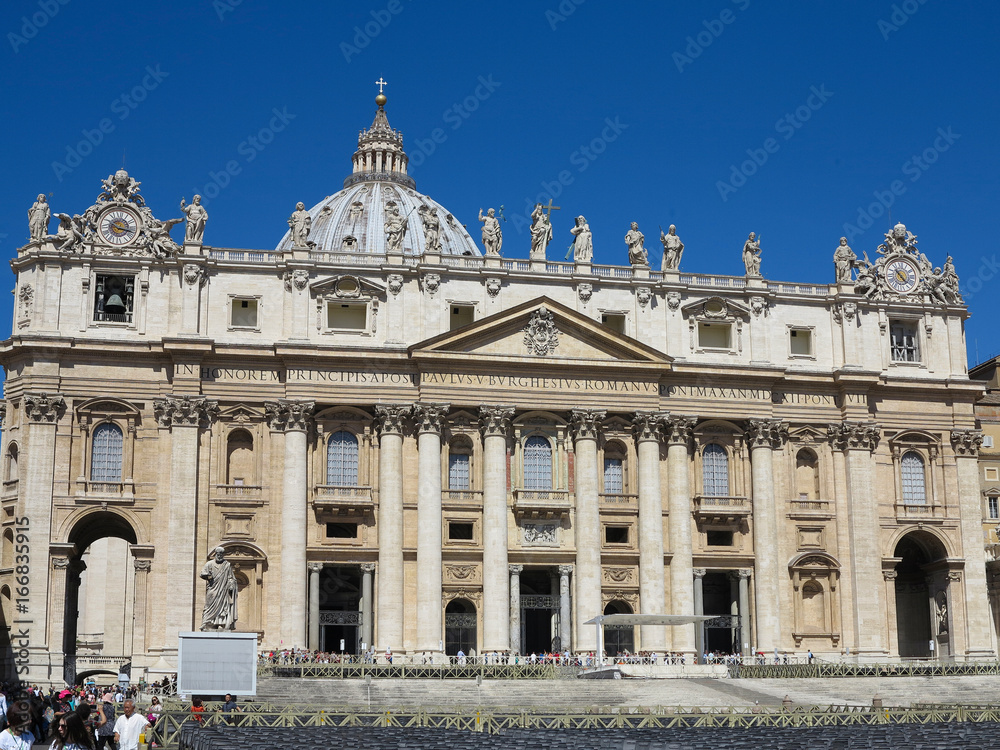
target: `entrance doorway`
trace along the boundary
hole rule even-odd
[[[448,603],[445,613],[445,653],[450,656],[456,656],[460,650],[467,656],[474,652],[477,647],[477,617],[474,604],[466,599],[454,599]]]
[[[356,567],[346,567],[328,566],[323,568],[320,574],[320,594],[319,598],[320,620],[320,650],[330,653],[359,654],[361,642],[361,570]]]
[[[896,577],[894,588],[896,611],[897,645],[899,656],[914,658],[942,657],[951,655],[949,599],[947,571],[942,564],[946,556],[946,551],[940,541],[926,532],[913,532],[903,537],[896,545],[893,556],[900,559],[895,566]]]
[[[704,625],[704,650],[709,653],[720,654],[739,654],[741,639],[739,628],[738,603],[738,587],[727,571],[708,571],[703,578],[703,614],[716,616],[714,620],[706,621]]]
[[[553,595],[553,591],[558,589],[558,581],[555,571],[547,568],[526,569],[520,574],[521,632],[521,652],[525,654],[550,652],[559,648],[558,635],[558,618],[559,604],[557,595]]]
[[[604,651],[610,658],[626,653],[634,653],[634,625],[604,625]],[[632,608],[627,602],[616,600],[608,603],[604,610],[603,614],[607,615],[620,614],[633,614]]]

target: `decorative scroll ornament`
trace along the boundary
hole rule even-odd
[[[642,286],[636,290],[636,297],[641,307],[645,307],[648,304],[652,297],[651,288]]]
[[[480,426],[484,436],[496,435],[507,437],[510,433],[511,427],[511,423],[514,413],[514,407],[510,406],[493,406],[483,405],[479,407],[480,419]]]
[[[555,351],[558,345],[558,332],[552,312],[541,306],[531,317],[528,324],[524,330],[524,343],[529,352],[539,356],[544,356]]]
[[[750,297],[749,301],[751,310],[755,317],[760,317],[762,313],[766,318],[770,309],[767,301],[763,296],[755,295]]]
[[[853,422],[850,421],[828,425],[828,436],[832,446],[838,450],[864,450],[875,451],[880,439],[880,431],[876,422]]]
[[[478,566],[470,563],[465,565],[453,565],[447,566],[446,571],[447,577],[453,580],[464,581],[472,581],[478,579]]]
[[[380,434],[395,434],[400,435],[404,432],[406,425],[406,421],[411,413],[411,407],[408,405],[392,405],[378,404],[375,406],[377,418],[376,424]]]
[[[494,277],[490,277],[486,279],[486,290],[491,298],[496,298],[501,290],[502,282],[500,278]]]
[[[974,457],[978,456],[983,443],[984,434],[979,430],[953,430],[951,433],[951,439],[954,451],[957,455]]]
[[[778,449],[788,440],[788,424],[779,420],[762,420],[752,419],[747,421],[746,439],[750,447],[768,447]]]
[[[387,287],[390,293],[394,296],[398,295],[401,291],[403,287],[403,277],[399,274],[389,274],[387,281]]]
[[[434,273],[426,273],[423,278],[423,283],[424,287],[431,296],[434,296],[440,287],[441,279],[440,274]]]
[[[183,270],[184,279],[187,284],[192,286],[196,284],[204,286],[207,281],[207,275],[204,268],[199,265],[190,263],[184,265]]]
[[[269,422],[271,429],[281,431],[296,430],[303,431],[307,429],[315,408],[315,402],[310,400],[301,401],[285,399],[280,399],[276,401],[265,401],[265,417]]]
[[[285,271],[283,275],[284,288],[290,293],[293,289],[300,291],[305,289],[308,284],[309,276],[309,271],[302,269],[298,269],[293,271]]]
[[[593,291],[593,285],[587,282],[578,284],[578,296],[582,303],[587,304],[591,299]]]
[[[604,574],[605,580],[612,583],[626,583],[632,581],[633,575],[633,569],[629,568],[604,568]]]
[[[58,394],[52,395],[44,393],[26,394],[23,400],[24,410],[30,422],[46,422],[51,423],[56,421],[64,410],[66,406],[64,397]]]
[[[668,307],[671,311],[675,311],[679,308],[681,300],[681,296],[679,292],[672,291],[667,293],[666,300]]]
[[[218,401],[208,399],[202,396],[166,396],[154,401],[154,415],[159,425],[165,427],[180,425],[185,426],[198,426],[204,421],[211,422],[219,415],[219,406]]]

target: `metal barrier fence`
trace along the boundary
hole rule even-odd
[[[953,663],[925,662],[875,663],[867,664],[862,663],[823,662],[810,664],[729,664],[729,675],[734,678],[806,678],[829,677],[874,677],[917,676],[979,676],[1000,675],[1000,662],[975,662]]]
[[[201,726],[276,727],[288,728],[322,726],[413,727],[443,728],[477,732],[496,733],[509,729],[647,729],[705,727],[806,727],[922,723],[1000,722],[1000,706],[943,706],[931,708],[868,708],[797,706],[787,708],[754,706],[743,708],[711,708],[671,707],[617,709],[599,708],[556,713],[526,711],[506,712],[494,709],[475,709],[452,711],[430,711],[422,708],[375,712],[322,710],[305,712],[298,710],[248,712],[229,714],[207,712],[201,715]],[[179,748],[182,728],[194,726],[188,711],[168,711],[163,714],[151,732],[153,741],[164,748]]]
[[[549,664],[524,664],[424,665],[402,664],[396,665],[374,664],[321,664],[308,663],[293,665],[258,665],[258,677],[364,679],[369,676],[375,679],[402,679],[406,678],[441,679],[474,679],[478,677],[498,680],[575,678],[580,671],[580,667]]]

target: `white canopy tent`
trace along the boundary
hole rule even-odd
[[[597,658],[600,665],[604,665],[604,637],[603,628],[604,624],[613,625],[650,625],[675,626],[700,623],[714,618],[718,615],[674,615],[642,614],[612,614],[610,615],[599,615],[583,624],[595,624],[597,631]]]

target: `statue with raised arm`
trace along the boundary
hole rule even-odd
[[[201,631],[234,631],[237,618],[237,603],[238,585],[231,564],[224,558],[225,550],[221,546],[214,549],[214,557],[203,566],[200,577],[207,581],[205,603],[203,611]]]
[[[837,283],[850,283],[852,280],[852,270],[858,257],[848,245],[846,237],[841,237],[839,246],[835,249],[834,258]]]
[[[479,221],[483,223],[482,234],[482,241],[487,255],[499,255],[502,247],[502,232],[499,221],[495,216],[495,209],[489,208],[485,217],[481,208],[479,211]]]
[[[544,260],[546,256],[546,251],[547,245],[553,236],[553,232],[549,216],[546,215],[541,203],[537,203],[531,215],[532,223],[530,227],[531,241],[530,253],[529,257],[532,259]]]
[[[49,208],[45,194],[39,194],[34,204],[28,211],[30,238],[33,241],[37,241],[44,240],[48,232],[48,225],[51,218],[50,206]]]
[[[193,196],[192,202],[189,206],[182,197],[180,204],[180,208],[187,218],[185,233],[185,242],[202,243],[204,232],[208,217],[207,211],[201,204],[201,196],[197,194]]]
[[[644,237],[643,233],[639,231],[637,222],[631,222],[630,229],[625,236],[625,241],[627,245],[630,264],[634,266],[643,266],[648,265],[647,254],[644,245]]]
[[[292,241],[293,247],[308,247],[310,243],[308,239],[312,224],[312,219],[309,213],[305,208],[304,203],[300,201],[296,205],[296,209],[287,221],[291,231]]]
[[[56,217],[61,221],[56,235],[48,235],[46,238],[56,243],[56,251],[82,252],[82,247],[84,240],[85,222],[84,218],[78,215],[71,216],[64,213],[56,213]]]
[[[674,270],[678,270],[680,264],[684,246],[677,234],[675,225],[671,224],[666,234],[661,231],[660,240],[664,250],[661,268],[662,271]]]
[[[574,226],[570,231],[575,237],[573,248],[574,261],[580,263],[582,262],[587,263],[591,262],[593,255],[592,233],[585,218],[583,215],[576,217]]]
[[[436,210],[427,205],[421,205],[417,211],[422,223],[424,235],[425,252],[440,252],[441,247],[440,236],[440,220],[437,215]]]
[[[408,222],[407,218],[400,215],[397,206],[393,205],[386,206],[386,218],[384,224],[384,230],[386,234],[386,251],[393,253],[403,253],[403,240],[408,227]]]
[[[745,265],[746,275],[757,277],[761,276],[760,268],[761,266],[761,253],[760,242],[756,237],[755,233],[751,232],[748,237],[743,249],[743,261]]]

